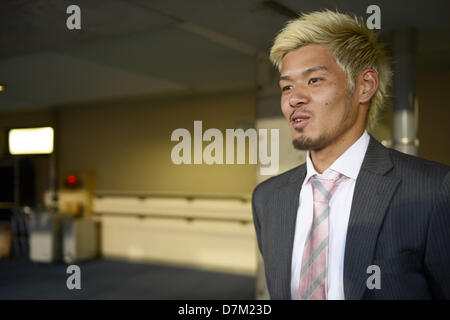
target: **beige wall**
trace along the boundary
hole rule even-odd
[[[233,128],[237,121],[254,118],[254,99],[251,93],[238,93],[225,95],[207,95],[196,97],[183,97],[156,100],[142,103],[112,105],[98,105],[90,107],[70,107],[59,113],[59,148],[58,152],[60,172],[64,174],[72,172],[94,172],[96,176],[96,189],[106,191],[190,194],[227,195],[249,195],[254,187],[256,165],[174,165],[171,160],[171,149],[178,143],[170,141],[171,132],[178,128],[187,128],[193,135],[193,120],[203,120],[203,131],[209,128]]]

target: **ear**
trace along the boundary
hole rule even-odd
[[[358,101],[362,104],[370,103],[369,102],[377,90],[379,81],[378,74],[374,69],[366,69],[357,77],[358,84],[357,89],[358,87],[358,95],[359,93]]]

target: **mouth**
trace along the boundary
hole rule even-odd
[[[310,119],[310,117],[303,115],[294,115],[291,119],[292,126],[295,130],[296,129],[304,128],[307,124]]]

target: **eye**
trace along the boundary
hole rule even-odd
[[[323,79],[317,78],[311,78],[308,82],[308,84],[314,84],[322,80]]]
[[[287,85],[287,86],[282,87],[282,92],[284,92],[292,88],[292,86],[291,85]]]

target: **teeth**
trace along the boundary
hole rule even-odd
[[[303,120],[299,118],[298,118],[293,121],[295,122],[300,122]]]

